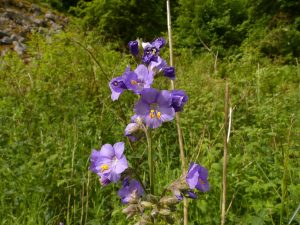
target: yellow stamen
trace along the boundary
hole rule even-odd
[[[100,166],[101,170],[101,172],[103,172],[109,169],[109,166],[106,164],[104,164]]]
[[[161,116],[161,112],[157,112],[157,114],[156,114],[158,118],[159,120]]]
[[[155,118],[155,116],[154,112],[150,112],[149,116],[151,117],[149,118],[153,118],[151,119]]]
[[[134,85],[138,84],[137,83],[137,81],[133,80],[131,80],[131,84]]]
[[[155,111],[156,110],[152,109],[151,108],[150,113],[154,113]]]

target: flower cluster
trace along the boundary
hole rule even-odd
[[[114,78],[108,83],[112,93],[111,96],[112,100],[117,100],[122,93],[126,90],[132,91],[134,93],[141,96],[140,100],[136,104],[134,108],[135,117],[139,117],[146,127],[153,128],[157,128],[164,122],[173,120],[176,112],[182,111],[184,106],[188,99],[186,93],[182,90],[175,90],[171,91],[163,90],[158,90],[152,87],[155,77],[161,74],[170,79],[175,79],[175,71],[174,67],[168,66],[166,61],[159,56],[160,49],[165,46],[166,42],[163,38],[158,38],[151,43],[147,42],[147,43],[136,41],[130,41],[128,45],[130,51],[135,58],[142,62],[133,70],[131,70],[129,65],[122,75]],[[134,131],[138,131],[142,124],[138,125],[131,124],[125,131],[125,135],[130,137],[133,142],[137,139],[134,135]]]
[[[163,76],[170,80],[175,80],[175,68],[168,65],[166,61],[159,56],[161,49],[165,46],[166,42],[163,38],[158,38],[151,42],[144,43],[139,40],[131,41],[128,44],[129,50],[139,64],[132,70],[130,66],[127,67],[122,75],[114,78],[108,83],[111,91],[111,98],[113,101],[118,100],[121,94],[125,91],[130,91],[139,97],[137,102],[135,103],[130,123],[126,126],[124,134],[131,141],[137,141],[146,133],[148,129],[155,129],[161,126],[165,122],[173,120],[177,112],[181,112],[188,100],[186,93],[182,90],[158,90],[153,87],[154,79],[159,76]],[[109,144],[104,144],[100,150],[92,150],[90,158],[90,170],[94,173],[98,175],[101,185],[105,186],[111,183],[115,183],[122,182],[122,186],[118,192],[121,202],[129,205],[122,211],[129,217],[136,215],[141,215],[139,224],[150,224],[158,216],[162,216],[168,223],[172,224],[172,218],[171,213],[176,209],[175,205],[179,203],[184,197],[191,198],[197,198],[195,191],[205,192],[209,190],[209,185],[207,180],[208,172],[205,168],[195,163],[191,163],[187,174],[175,181],[166,189],[172,191],[172,196],[165,196],[165,193],[160,197],[154,196],[150,193],[146,193],[143,183],[136,174],[136,179],[132,178],[134,169],[129,168],[127,160],[124,154],[125,146],[124,142],[118,142],[113,145]]]

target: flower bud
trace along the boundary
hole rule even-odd
[[[159,214],[166,216],[170,215],[171,213],[172,212],[168,209],[160,209],[159,212]]]
[[[170,78],[172,80],[176,79],[175,78],[175,68],[173,67],[167,67],[163,69],[164,73],[164,76]]]
[[[153,203],[146,201],[142,201],[141,204],[143,207],[147,208],[151,208],[155,205]]]
[[[134,213],[139,211],[138,205],[134,204],[130,205],[122,210],[123,213],[125,214],[129,214]]]
[[[158,215],[159,211],[157,209],[153,209],[151,212],[151,216],[154,217],[156,217]]]
[[[163,197],[160,201],[160,203],[167,205],[174,205],[180,202],[177,197],[173,196],[172,197],[166,196],[167,197]]]
[[[132,55],[137,56],[139,52],[139,48],[138,41],[130,41],[128,44],[129,50]]]

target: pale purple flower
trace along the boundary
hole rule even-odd
[[[209,184],[207,179],[208,175],[208,172],[206,168],[202,167],[202,166],[192,162],[189,167],[189,169],[186,177],[186,181],[190,188],[191,189],[195,189],[195,188],[202,192],[207,192],[209,189]]]
[[[164,70],[164,68],[168,67],[167,66],[167,62],[163,59],[160,57],[159,56],[156,62],[155,61],[151,61],[149,64],[149,66],[148,66],[150,70],[154,71],[155,75],[156,74]]]
[[[138,200],[144,193],[144,191],[141,185],[137,180],[125,178],[123,182],[122,188],[118,191],[118,195],[119,195],[123,204],[127,204],[134,201]]]
[[[138,94],[145,88],[150,88],[152,83],[153,83],[153,72],[148,70],[148,68],[144,65],[140,64],[134,71],[129,71],[123,74],[123,77],[122,75],[125,84],[128,89]]]
[[[175,114],[174,108],[171,106],[172,100],[171,94],[170,92],[165,90],[161,91],[151,88],[146,88],[141,91],[141,96],[140,100],[136,103],[134,110],[135,110],[136,115],[140,116],[145,122],[146,126],[150,127],[151,128],[155,128],[160,127],[161,123],[172,120],[174,118]]]
[[[128,44],[129,49],[132,55],[137,56],[139,52],[139,50],[138,41],[130,41]]]
[[[110,183],[110,181],[115,183],[120,179],[121,175],[121,173],[125,171],[128,167],[128,163],[125,156],[123,155],[124,149],[124,142],[116,142],[113,147],[111,144],[106,144],[102,146],[100,151],[94,150],[92,151],[90,159],[91,163],[90,167],[89,169],[93,172],[100,176],[100,182],[104,184],[104,185]]]
[[[158,49],[160,49],[165,46],[166,42],[164,38],[160,37],[156,39],[151,43],[151,44],[157,48]]]
[[[174,108],[175,112],[183,111],[183,107],[188,100],[188,96],[186,94],[183,90],[173,90],[171,91],[171,95],[172,101],[171,106]]]
[[[143,63],[149,64],[152,60],[153,61],[157,62],[158,58],[159,51],[165,44],[166,43],[164,39],[162,38],[157,38],[157,39],[150,43],[143,43],[144,53],[142,59]]]
[[[117,100],[122,92],[127,89],[127,88],[123,79],[124,74],[126,74],[130,73],[130,67],[128,66],[125,71],[123,75],[112,79],[109,83],[109,88],[110,86],[111,92],[112,92],[111,97],[113,101]]]

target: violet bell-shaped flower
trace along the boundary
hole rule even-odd
[[[138,41],[130,41],[128,44],[129,50],[132,55],[137,56],[139,52],[139,48]]]
[[[166,77],[170,78],[172,80],[176,79],[175,78],[175,68],[173,67],[166,67],[162,70],[164,71],[163,75]]]
[[[148,69],[145,65],[141,64],[133,71],[125,72],[122,77],[126,86],[129,90],[131,90],[137,94],[138,94],[145,88],[150,88],[152,83],[153,83],[153,72],[148,70]]]
[[[113,78],[109,83],[109,88],[110,86],[111,92],[112,92],[111,97],[113,101],[117,100],[122,92],[127,89],[127,88],[124,82],[123,78],[124,74],[126,74],[130,72],[130,67],[127,67],[123,75],[118,77]]]
[[[141,185],[137,180],[133,179],[125,178],[123,181],[123,183],[122,188],[118,191],[118,195],[119,195],[123,204],[128,204],[128,203],[137,201],[144,193],[144,190]]]
[[[151,61],[149,64],[148,68],[154,72],[156,74],[164,70],[164,68],[168,68],[166,67],[168,66],[166,61],[160,57],[159,58],[158,56],[157,61]]]
[[[185,104],[188,100],[188,96],[186,94],[183,90],[172,90],[171,93],[172,102],[171,106],[174,108],[175,112],[183,111],[183,108]]]
[[[144,53],[142,57],[142,62],[146,64],[148,64],[152,61],[153,61],[157,62],[158,58],[159,51],[166,43],[164,39],[165,38],[159,37],[161,38],[158,38],[152,42],[150,43],[142,43],[144,51]]]
[[[173,107],[171,106],[172,100],[171,94],[170,92],[165,90],[161,91],[159,91],[153,88],[146,88],[141,91],[141,98],[136,104],[134,109],[137,116],[140,116],[145,122],[146,126],[151,128],[155,128],[159,127],[162,123],[168,121],[173,120],[173,119],[175,115],[175,111]]]
[[[195,188],[202,192],[207,192],[209,189],[209,184],[207,179],[208,175],[208,170],[200,165],[192,162],[193,163],[190,163],[189,169],[186,177],[186,181],[190,188],[191,189],[195,189]]]
[[[104,185],[110,182],[115,182],[115,183],[120,179],[121,175],[121,173],[125,171],[128,167],[128,163],[123,153],[124,151],[124,142],[118,142],[113,145],[107,144],[106,144],[102,146],[100,151],[94,150],[92,151],[90,159],[91,163],[90,167],[89,169],[93,172],[100,176],[100,182]]]

